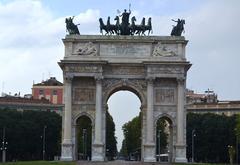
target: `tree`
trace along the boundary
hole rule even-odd
[[[236,122],[236,116],[229,117],[224,115],[208,114],[193,114],[191,113],[187,115],[187,157],[190,159],[192,156],[192,130],[195,129],[196,136],[194,139],[195,157],[195,161],[200,162],[213,162],[217,163],[222,162],[229,162],[228,155],[228,145],[234,145],[235,141],[234,130]]]
[[[156,132],[157,137],[156,140],[156,153],[158,153],[158,154],[165,152],[166,152],[167,146],[167,141],[169,134],[167,128],[166,130],[167,125],[167,121],[163,118],[159,118],[161,119],[158,119],[157,123]],[[159,139],[159,130],[160,132],[160,151],[161,149],[160,153],[159,152],[159,143],[158,145]]]
[[[112,117],[109,113],[110,112],[106,111],[106,156],[107,156],[109,160],[113,160],[114,158],[117,154],[117,143],[115,135],[115,124]]]
[[[61,126],[61,116],[60,116],[54,112],[29,111],[20,111],[4,109],[5,110],[0,110],[0,139],[2,142],[2,128],[5,127],[6,133],[6,141],[8,142],[7,151],[7,160],[35,160],[42,159],[43,143],[43,132],[44,126],[47,126],[46,131],[46,136],[45,143],[46,151],[45,158],[49,160],[53,160],[55,155],[60,155]]]

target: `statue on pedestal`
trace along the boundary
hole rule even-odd
[[[75,25],[73,22],[74,17],[75,16],[71,17],[65,19],[66,27],[66,28],[70,35],[73,34],[79,34],[80,35],[77,25],[78,25],[80,24]]]

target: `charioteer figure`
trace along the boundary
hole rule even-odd
[[[131,13],[131,12],[130,8],[128,13],[126,9],[124,9],[124,13],[123,11],[122,15],[119,15],[122,17],[122,21],[121,25],[122,29],[121,30],[121,35],[130,35],[129,22],[129,17]]]

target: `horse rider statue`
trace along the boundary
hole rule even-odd
[[[66,27],[66,28],[70,35],[73,34],[80,34],[77,26],[78,25],[80,24],[75,25],[73,22],[74,17],[75,16],[71,17],[65,19]]]
[[[177,25],[175,26],[173,26],[173,28],[171,32],[171,36],[181,36],[182,32],[184,31],[184,27],[185,21],[184,19],[180,19],[182,20],[178,19],[177,21],[172,19],[172,21],[177,22]]]

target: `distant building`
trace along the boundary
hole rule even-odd
[[[212,91],[208,90],[203,94],[194,93],[194,91],[192,90],[187,90],[186,98],[187,100],[187,112],[196,113],[208,113],[223,114],[229,116],[236,114],[240,114],[240,100],[238,101],[219,101],[216,94]]]
[[[0,98],[0,110],[3,109],[10,109],[20,111],[26,110],[43,111],[48,111],[55,112],[61,115],[64,105],[62,104],[53,104],[44,98],[40,99],[28,98],[19,97],[11,96],[7,95],[9,96],[1,97]]]
[[[56,104],[63,104],[63,84],[57,80],[56,79],[55,77],[49,77],[51,78],[45,81],[40,82],[42,83],[33,84],[32,91],[32,95],[34,99],[39,99],[44,98],[50,101],[51,103]]]

